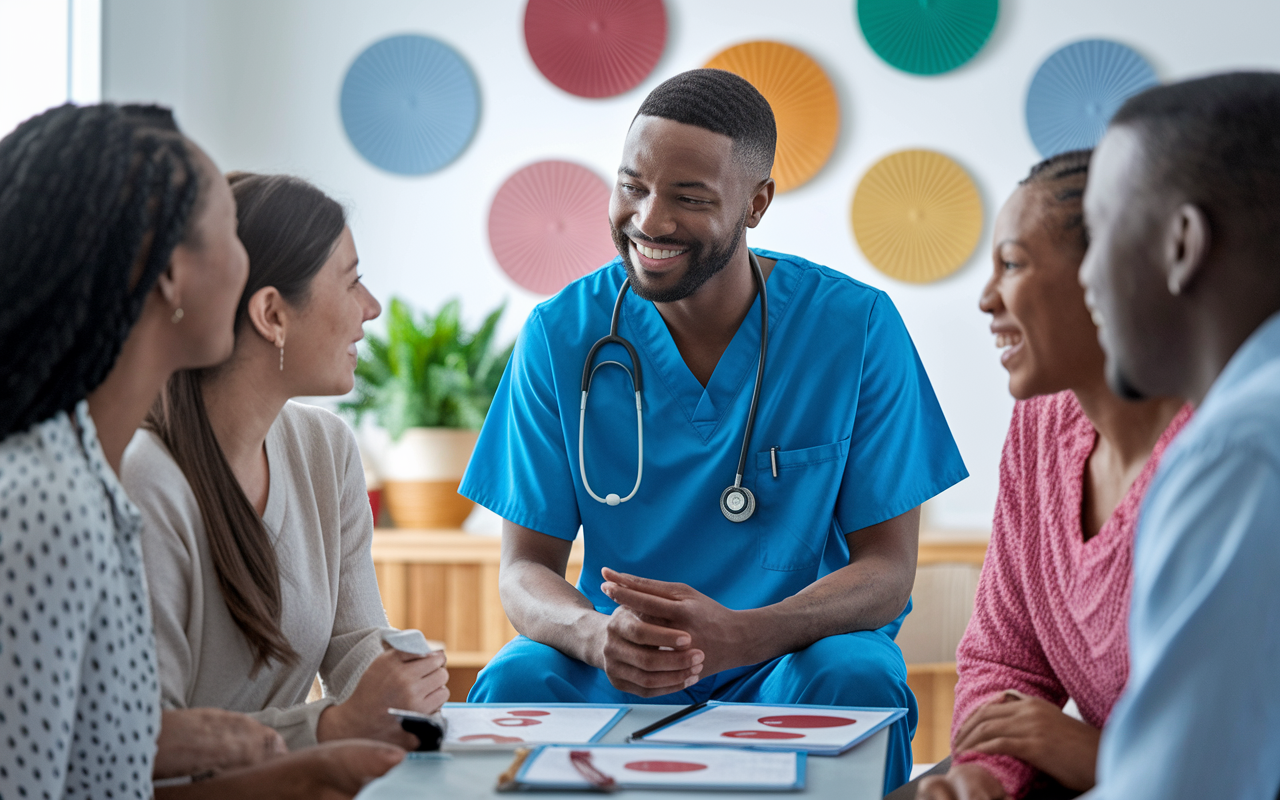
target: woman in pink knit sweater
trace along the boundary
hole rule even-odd
[[[978,589],[975,611],[957,651],[959,678],[953,722],[953,765],[946,776],[923,781],[918,796],[930,800],[988,800],[1023,797],[1039,782],[1055,780],[1066,788],[1083,791],[1093,786],[1100,731],[1128,676],[1127,626],[1131,581],[1131,553],[1139,507],[1161,453],[1190,416],[1190,409],[1171,399],[1122,400],[1107,390],[1103,355],[1076,276],[1088,243],[1080,207],[1091,153],[1078,151],[1056,156],[1035,167],[1002,208],[994,227],[993,274],[981,297],[980,308],[988,314],[1016,404],[1002,456],[999,491],[990,544]],[[1084,721],[1068,716],[1061,708],[1073,698]]]

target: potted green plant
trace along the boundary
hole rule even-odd
[[[408,303],[393,297],[387,311],[385,336],[366,334],[355,373],[355,399],[341,404],[358,422],[368,413],[391,436],[392,444],[382,464],[383,498],[396,526],[412,528],[458,528],[473,509],[473,503],[456,492],[513,346],[494,350],[493,337],[505,305],[490,313],[477,330],[469,331],[462,325],[460,302],[448,300],[437,314],[414,314]]]

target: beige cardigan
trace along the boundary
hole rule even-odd
[[[282,591],[282,629],[299,659],[289,668],[273,662],[250,677],[254,655],[223,601],[199,509],[190,486],[159,438],[150,432],[140,431],[126,452],[122,466],[123,484],[144,517],[143,550],[157,643],[162,703],[165,708],[213,707],[246,713],[281,732],[291,750],[315,744],[318,718],[325,708],[348,697],[371,660],[382,651],[380,636],[387,627],[370,553],[373,524],[360,458],[353,434],[342,420],[324,409],[288,402],[272,426],[266,440],[270,485],[263,521],[276,546]],[[325,687],[325,698],[308,704],[305,700],[318,672]]]

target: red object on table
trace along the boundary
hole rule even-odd
[[[375,526],[377,526],[382,503],[382,489],[372,489],[368,490],[368,495]]]

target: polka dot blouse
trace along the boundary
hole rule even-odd
[[[0,442],[0,800],[24,798],[150,798],[151,773],[160,713],[153,638],[139,545],[140,518],[104,457],[86,403],[81,402],[71,415],[63,413]]]

